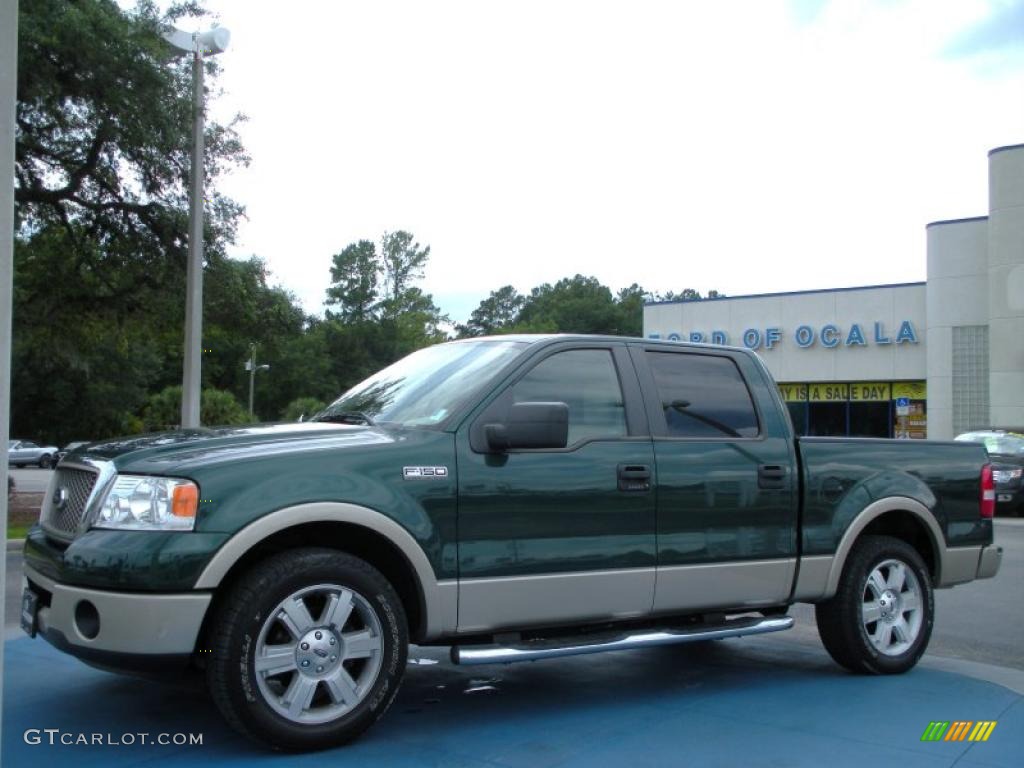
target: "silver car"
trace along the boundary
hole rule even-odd
[[[30,464],[37,465],[42,468],[48,468],[53,465],[58,447],[41,445],[29,440],[13,440],[9,443],[8,454],[8,463],[20,468]]]

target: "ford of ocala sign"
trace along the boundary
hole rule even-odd
[[[870,343],[876,345],[887,345],[918,344],[918,337],[912,321],[903,320],[894,334],[887,330],[884,323],[877,321],[866,330],[862,324],[855,323],[845,329],[831,323],[819,327],[803,324],[792,330],[791,338],[798,348],[807,349],[819,345],[826,348],[866,346]],[[781,344],[785,335],[780,327],[754,328],[744,329],[740,341],[744,347],[754,350],[763,348],[770,350]],[[672,332],[664,336],[668,340],[725,345],[732,343],[729,334],[722,330],[707,331],[691,331],[687,334]],[[653,333],[648,336],[653,340],[662,338],[661,334]]]

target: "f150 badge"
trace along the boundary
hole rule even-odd
[[[403,477],[406,479],[432,478],[446,478],[448,475],[448,468],[443,466],[422,466],[418,467],[403,467]]]

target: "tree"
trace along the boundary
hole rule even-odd
[[[294,422],[304,417],[306,419],[320,411],[326,407],[326,403],[318,398],[305,396],[297,398],[289,403],[281,415],[282,420],[288,422]]]
[[[21,4],[16,121],[15,202],[22,236],[54,223],[64,226],[71,237],[101,246],[74,254],[81,259],[90,258],[89,267],[108,272],[130,265],[150,267],[158,260],[185,262],[189,155],[191,143],[191,70],[189,56],[180,56],[160,37],[163,25],[181,16],[205,15],[196,2],[174,6],[165,18],[159,18],[153,2],[141,2],[135,9],[123,12],[113,0],[37,0]],[[240,116],[227,125],[208,123],[206,139],[206,174],[209,218],[206,239],[214,255],[232,236],[241,207],[216,192],[215,181],[232,167],[249,162],[233,129]],[[160,279],[163,269],[152,275],[144,268],[132,270],[144,282]],[[215,59],[205,63],[211,79],[219,72]]]
[[[692,301],[703,300],[705,297],[697,290],[690,288],[685,288],[678,292],[670,291],[663,294],[655,294],[654,300],[659,301]],[[710,290],[706,298],[722,298],[726,295],[715,290]]]
[[[382,316],[390,318],[394,317],[411,303],[416,301],[416,297],[410,298],[409,293],[413,288],[413,283],[424,276],[424,270],[430,254],[430,245],[422,249],[411,233],[404,231],[385,232],[381,240],[381,253],[380,268],[383,274],[384,284],[384,293],[381,303]]]
[[[527,300],[510,285],[506,285],[494,291],[474,310],[466,324],[457,326],[459,338],[496,334],[511,328]]]
[[[361,240],[356,243],[351,244],[332,257],[331,278],[331,285],[327,290],[327,305],[339,307],[338,314],[343,322],[360,322],[371,319],[373,310],[378,300],[378,282],[380,267],[374,243],[367,240]]]
[[[229,392],[208,387],[201,392],[201,421],[204,425],[217,426],[239,425],[252,422],[247,412],[233,395]],[[182,387],[178,385],[172,385],[151,396],[145,407],[142,420],[147,430],[156,431],[176,428],[180,422]]]
[[[544,284],[533,289],[517,319],[516,330],[535,330],[546,327],[557,332],[602,334],[617,333],[619,328],[619,313],[610,289],[600,283],[596,278],[577,275],[572,278],[563,278],[553,285]]]
[[[321,332],[332,374],[341,391],[408,353],[446,338],[442,327],[447,320],[430,296],[414,283],[422,278],[430,253],[430,246],[422,247],[408,231],[384,232],[378,251],[371,242],[364,240],[349,245],[332,258],[331,284],[327,291],[329,304],[341,308],[337,312],[328,310]],[[337,392],[327,396],[332,400]]]
[[[642,337],[643,315],[643,306],[652,299],[652,295],[638,284],[634,283],[630,286],[619,291],[616,301],[619,310],[618,333],[628,336]]]
[[[161,19],[150,1],[124,12],[111,0],[35,0],[20,5],[15,185],[16,219],[12,409],[14,430],[53,440],[95,439],[136,430],[148,392],[180,379],[186,250],[187,190],[191,136],[191,75],[188,57],[177,57],[160,35],[161,25],[182,15],[201,16],[204,11],[195,3],[176,5]],[[217,180],[232,168],[249,161],[231,124],[209,123],[206,138],[207,207],[206,248],[209,266],[225,262],[224,248],[231,240],[242,207],[216,192]],[[215,83],[217,64],[207,63],[210,84]]]

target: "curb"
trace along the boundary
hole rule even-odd
[[[7,545],[6,547],[7,551],[22,551],[25,543],[25,539],[13,539],[7,541]]]

